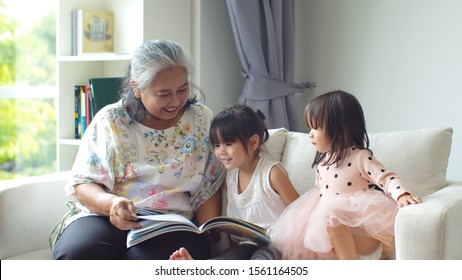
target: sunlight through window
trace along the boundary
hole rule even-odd
[[[55,108],[56,86],[56,0],[0,0],[0,180],[42,174],[56,171],[56,119]]]

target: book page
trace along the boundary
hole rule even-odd
[[[166,214],[148,215],[138,216],[139,219],[142,219],[156,221],[164,221],[175,222],[179,222],[187,224],[191,224],[191,225],[195,226],[194,223],[187,218],[181,215],[172,213],[168,213]]]
[[[203,231],[207,231],[210,230],[215,229],[219,231],[243,238],[253,242],[260,246],[265,246],[271,243],[271,239],[266,235],[266,229],[254,224],[249,223],[245,221],[229,217],[217,217],[208,222],[199,228]]]
[[[189,231],[193,232],[200,233],[199,230],[195,224],[184,216],[177,214],[170,213],[168,214],[140,215],[137,215],[143,228],[131,230],[128,234],[127,239],[127,246],[128,248],[143,241],[158,235],[163,234],[168,232],[179,231]]]
[[[228,216],[219,216],[211,219],[202,225],[199,229],[204,229],[208,227],[212,224],[234,224],[238,225],[242,227],[248,228],[254,231],[259,232],[263,234],[266,234],[266,229],[255,224],[236,218],[235,218]]]
[[[184,231],[195,232],[199,234],[213,229],[249,240],[261,246],[265,246],[270,243],[270,239],[266,234],[266,229],[257,225],[236,218],[225,216],[216,217],[211,219],[199,227],[198,227],[190,220],[182,215],[171,213],[165,214],[137,215],[143,228],[131,230],[128,235],[127,242],[127,247],[130,247],[150,238],[166,233],[176,231]]]

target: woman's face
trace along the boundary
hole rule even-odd
[[[147,111],[146,117],[141,123],[146,126],[157,129],[166,129],[176,124],[183,114],[183,108],[189,97],[190,89],[187,74],[184,68],[180,67],[176,67],[171,69],[160,72],[154,80],[151,86],[147,89],[143,91],[136,89],[134,91],[136,97],[140,98]]]

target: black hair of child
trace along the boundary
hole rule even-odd
[[[332,144],[331,150],[325,164],[328,165],[337,164],[338,167],[347,155],[349,147],[354,147],[360,149],[368,149],[372,153],[369,149],[369,140],[363,110],[358,100],[353,94],[340,90],[335,90],[316,97],[309,101],[305,109],[305,120],[308,127],[314,129],[323,129],[325,134],[330,140]],[[317,152],[312,167],[324,161],[328,154]]]
[[[220,143],[234,143],[238,141],[242,143],[245,147],[249,138],[255,134],[259,136],[260,141],[260,145],[267,141],[269,134],[264,122],[265,118],[264,114],[259,110],[255,111],[247,105],[243,104],[235,104],[221,111],[212,121],[209,136],[212,147]]]

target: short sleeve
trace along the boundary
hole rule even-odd
[[[223,184],[224,180],[226,176],[226,170],[222,163],[216,159],[212,151],[209,154],[202,182],[202,186],[197,194],[197,195],[191,197],[191,204],[194,211],[198,209],[200,206],[217,192]]]
[[[202,180],[201,185],[197,193],[191,194],[190,201],[192,207],[195,212],[203,203],[211,197],[219,190],[223,183],[226,175],[226,170],[222,163],[215,157],[213,148],[210,143],[209,138],[209,131],[213,115],[211,110],[203,105],[199,104],[197,105],[193,105],[196,112],[195,117],[196,133],[204,138],[202,140],[204,148],[204,157],[206,160],[205,168],[202,174]]]
[[[115,182],[113,168],[114,157],[115,155],[114,148],[116,144],[115,140],[117,133],[116,126],[112,125],[110,119],[102,112],[91,123],[87,128],[81,141],[78,152],[75,159],[71,173],[71,177],[66,186],[66,191],[69,196],[75,196],[75,185],[86,183],[96,183],[104,186],[109,192],[113,189]]]

